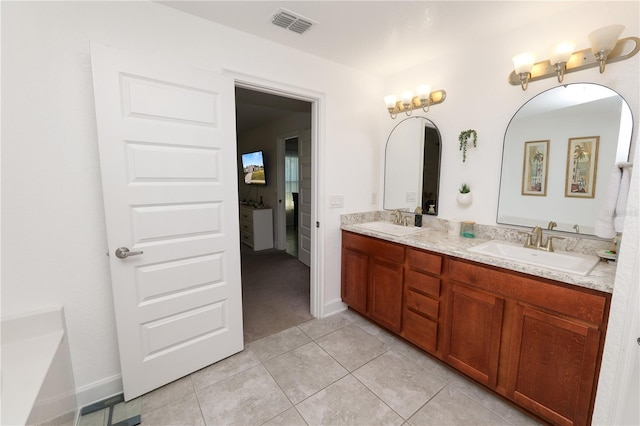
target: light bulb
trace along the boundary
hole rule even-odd
[[[393,109],[395,106],[397,102],[397,97],[394,95],[388,95],[384,97],[384,100],[387,107]]]
[[[551,54],[550,58],[550,62],[553,66],[558,63],[568,62],[572,55],[575,47],[575,43],[571,42],[563,42],[557,45],[556,45]]]

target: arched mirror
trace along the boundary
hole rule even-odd
[[[383,208],[389,210],[401,209],[405,211],[414,212],[417,207],[422,207],[424,214],[437,215],[441,150],[441,139],[439,131],[433,122],[423,117],[409,117],[397,124],[391,132],[388,138],[385,153],[384,197]]]
[[[607,195],[607,187],[616,163],[628,161],[633,123],[629,105],[618,93],[602,85],[581,83],[560,86],[546,91],[536,96],[523,105],[514,115],[505,132],[499,202],[497,217],[497,223],[531,227],[536,226],[547,227],[551,220],[557,223],[555,230],[582,234],[593,235],[596,219]]]

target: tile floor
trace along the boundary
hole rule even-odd
[[[310,321],[248,344],[242,352],[125,404],[114,411],[112,422],[140,412],[143,425],[433,425],[527,425],[539,423],[401,340],[354,313],[348,311],[323,319]],[[81,417],[79,425],[104,425],[108,422],[104,413],[98,412]]]

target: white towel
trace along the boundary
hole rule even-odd
[[[616,230],[614,224],[614,219],[616,212],[616,208],[618,201],[621,183],[622,173],[621,169],[616,165],[613,169],[607,190],[605,199],[597,218],[594,231],[597,236],[603,238],[612,238],[616,236]]]
[[[625,215],[629,193],[632,167],[627,165],[627,167],[622,168],[622,175],[615,210],[614,227],[616,232],[621,233],[623,230]],[[622,166],[622,164],[617,164],[616,168]]]

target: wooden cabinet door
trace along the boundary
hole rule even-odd
[[[371,318],[393,331],[398,333],[401,331],[403,280],[403,264],[391,262],[375,257],[370,257],[369,298],[369,305],[368,313]]]
[[[455,283],[451,283],[448,290],[448,307],[445,333],[444,354],[447,361],[456,368],[492,388],[496,387],[502,328],[502,323],[504,308],[504,300],[491,294],[480,291],[476,289]]]
[[[550,420],[556,425],[587,425],[590,420],[590,409],[593,397],[600,339],[600,331],[581,322],[574,321],[518,304],[515,310],[515,321],[512,338],[512,354],[509,368],[507,388],[508,396],[524,407]]]
[[[368,262],[369,255],[343,247],[342,251],[341,282],[341,294],[343,302],[347,304],[353,309],[363,314],[367,313]]]

